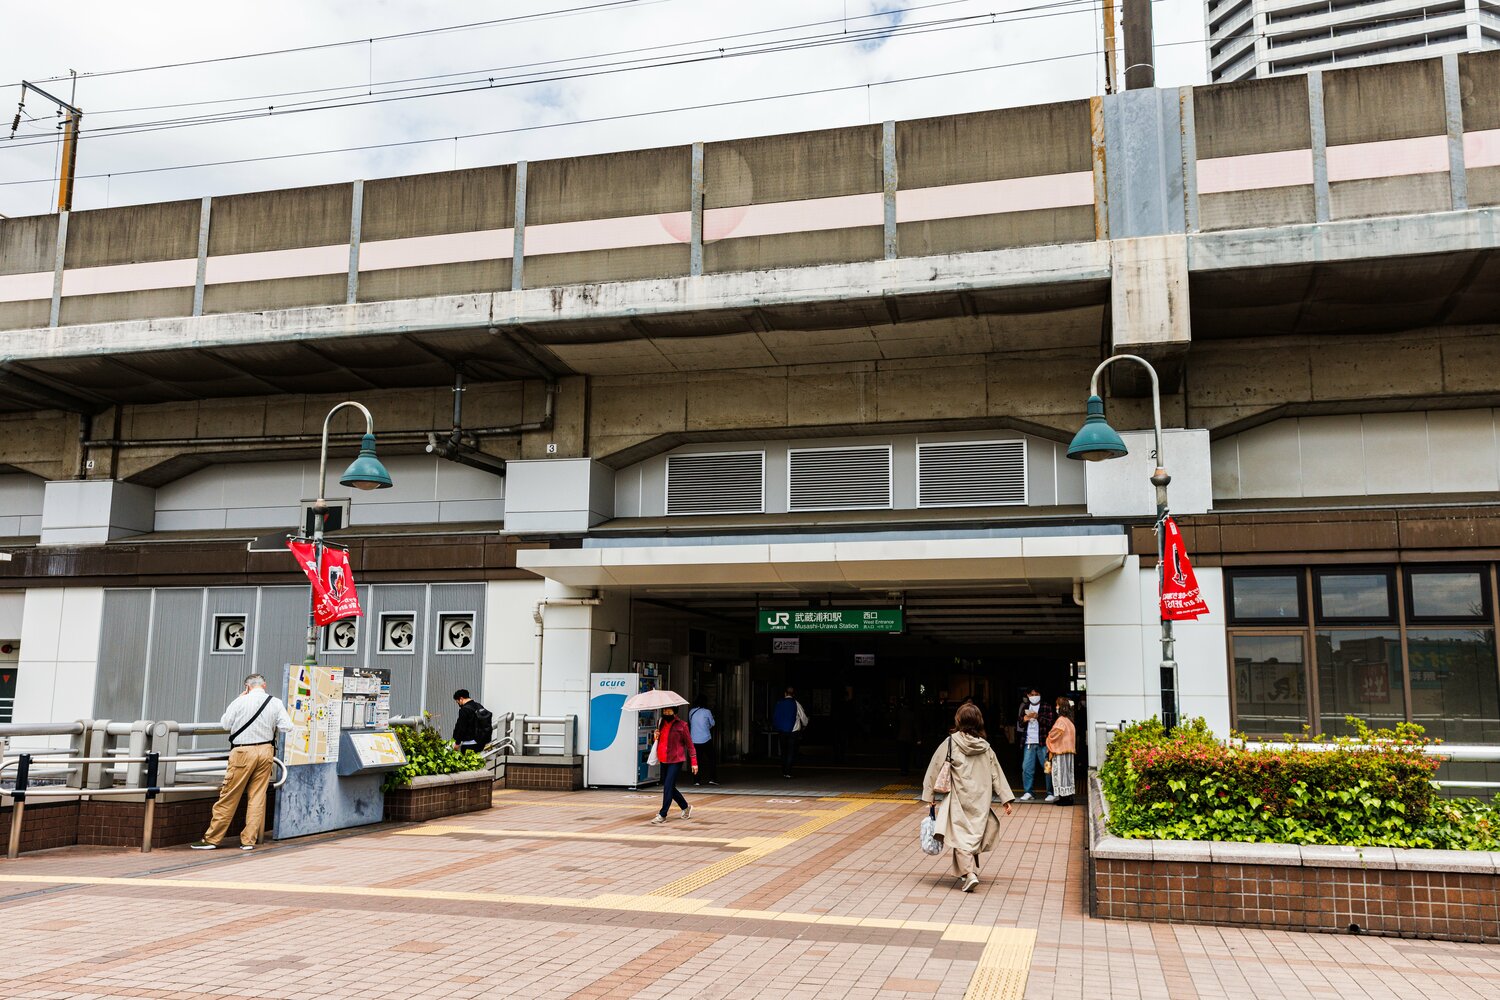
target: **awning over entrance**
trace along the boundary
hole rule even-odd
[[[883,533],[881,538],[840,537],[809,540],[805,536],[693,539],[654,539],[643,545],[636,539],[590,540],[582,549],[522,550],[517,553],[518,566],[571,587],[704,587],[799,588],[814,585],[861,589],[986,584],[1003,581],[1095,579],[1124,565],[1129,543],[1122,529],[1111,527],[1107,533],[1076,529],[1068,533],[1011,534],[1005,529],[972,532],[912,533]]]

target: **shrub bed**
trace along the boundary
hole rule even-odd
[[[1473,799],[1439,799],[1431,779],[1441,761],[1422,752],[1428,743],[1420,726],[1404,724],[1393,730],[1372,731],[1351,717],[1355,736],[1316,740],[1337,745],[1331,750],[1226,745],[1215,738],[1201,718],[1167,731],[1156,719],[1130,725],[1117,734],[1098,773],[1110,810],[1108,830],[1117,836],[1143,839],[1232,841],[1454,849],[1500,850],[1500,798],[1488,803]]]
[[[482,754],[468,750],[460,750],[428,722],[429,714],[424,712],[423,720],[415,726],[395,725],[392,729],[406,754],[407,764],[387,775],[382,785],[383,792],[408,786],[415,777],[429,775],[440,775],[482,770],[486,765]]]

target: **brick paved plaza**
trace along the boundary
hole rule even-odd
[[[0,998],[100,998],[547,997],[1103,998],[1500,997],[1500,949],[1478,945],[1099,921],[1086,916],[1082,810],[1023,805],[1005,822],[1003,847],[986,862],[991,875],[973,896],[955,892],[945,859],[926,858],[916,849],[917,808],[890,795],[815,799],[695,794],[695,817],[650,828],[653,794],[500,792],[490,812],[269,847],[255,853],[79,849],[44,853],[0,864],[5,952]]]

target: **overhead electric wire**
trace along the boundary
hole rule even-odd
[[[337,148],[197,163],[80,175],[78,179],[92,179],[271,161],[294,158],[403,147],[548,130],[576,125],[595,124],[694,111],[709,110],[740,105],[815,96],[951,77],[1098,56],[1102,50],[1092,49],[1074,53],[896,78],[767,95],[672,107],[453,135]],[[0,181],[0,186],[48,183],[48,178],[23,181]],[[1201,38],[1161,44],[1157,47],[1203,44]]]
[[[168,63],[77,74],[77,79],[89,79],[160,71],[259,58],[316,51],[485,28],[502,24],[551,19],[625,7],[661,4],[672,0],[602,0],[598,2],[580,6],[439,27],[322,43]],[[72,74],[35,79],[31,82],[43,83],[74,79]],[[19,81],[0,86],[19,86]]]
[[[421,93],[405,93],[398,90],[363,99],[321,103],[307,102],[281,107],[140,122],[87,130],[86,137],[91,139],[265,118],[351,107],[363,107],[436,96],[443,96],[585,79],[647,69],[669,68],[692,64],[790,52],[867,41],[872,38],[911,37],[927,34],[1081,13],[1078,4],[1096,5],[1097,0],[1059,0],[1014,12],[988,12],[942,20],[873,27],[856,32],[815,36],[742,47],[737,51],[721,48],[639,65],[640,60],[627,61],[548,76],[486,77],[482,81],[464,81],[439,89],[427,87],[413,88]],[[34,142],[7,143],[8,148],[24,148]],[[1020,12],[1023,16],[1001,16]]]
[[[593,59],[672,49],[681,47],[767,35],[833,24],[844,24],[848,21],[890,17],[893,12],[876,12],[848,18],[834,18],[775,27],[618,50],[498,67],[393,79],[374,84],[368,82],[257,95],[93,111],[91,117],[116,114],[244,102],[366,88],[482,74],[499,71],[559,65]],[[975,0],[940,0],[930,3],[903,8],[898,12],[902,14],[975,2]],[[1100,0],[1068,0],[1062,3],[1049,3],[1027,8],[1018,8],[1007,13],[1077,4],[1097,8]]]

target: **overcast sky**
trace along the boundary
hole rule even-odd
[[[1101,32],[1097,0],[547,0],[423,3],[382,0],[262,0],[256,2],[70,0],[65,24],[47,4],[0,4],[0,34],[10,40],[0,65],[0,214],[18,216],[50,212],[55,204],[56,118],[48,101],[28,94],[21,129],[7,141],[22,79],[37,81],[78,71],[76,102],[85,112],[75,210],[663,145],[903,119],[1087,97],[1102,90]],[[1158,86],[1192,85],[1206,79],[1202,0],[1160,0],[1155,5]],[[448,27],[498,18],[521,20],[404,38],[135,73],[115,71]],[[435,142],[153,172],[130,171],[427,139]],[[251,118],[111,135],[108,130],[234,112]],[[40,85],[66,100],[74,85],[65,79]],[[680,61],[702,53],[698,62],[640,68],[639,61]],[[426,96],[434,86],[471,91]],[[733,101],[727,106],[644,114]]]

